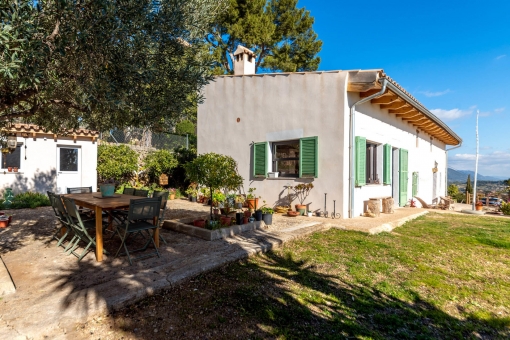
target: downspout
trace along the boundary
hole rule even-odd
[[[445,179],[445,183],[446,193],[447,195],[448,185],[448,152],[455,149],[460,148],[462,145],[462,140],[459,145],[451,148],[449,149],[445,149],[446,158],[445,162],[446,164]]]
[[[355,111],[356,105],[360,105],[375,98],[380,96],[385,93],[388,81],[386,78],[378,80],[382,83],[382,87],[379,92],[368,97],[364,98],[353,104],[350,108],[350,159],[349,182],[350,187],[349,202],[349,218],[353,218],[354,212],[354,199],[355,183],[354,178],[355,168],[354,155],[355,133]]]

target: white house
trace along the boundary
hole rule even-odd
[[[405,206],[413,195],[429,203],[436,202],[439,196],[446,195],[447,146],[461,145],[462,141],[451,129],[381,70],[364,70],[294,73],[254,74],[255,68],[248,67],[245,63],[255,63],[255,58],[247,51],[237,50],[235,66],[239,63],[242,68],[237,70],[233,76],[220,76],[204,88],[205,101],[198,109],[198,153],[215,152],[232,156],[239,163],[239,172],[245,179],[245,188],[256,187],[257,194],[270,205],[288,204],[286,187],[305,182],[312,182],[314,187],[306,201],[311,210],[323,209],[327,198],[327,210],[332,212],[334,200],[338,211],[344,217],[356,217],[363,213],[365,200],[376,197],[393,197],[397,206]]]
[[[94,190],[97,185],[97,132],[81,129],[71,132],[66,136],[59,135],[48,132],[35,125],[29,124],[13,124],[13,126],[3,132],[16,136],[17,146],[12,153],[2,153],[0,176],[0,186],[3,190],[11,187],[14,193],[33,191],[44,193],[48,190],[60,193],[66,193],[68,187],[79,187],[92,186]]]

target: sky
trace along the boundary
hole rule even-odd
[[[323,43],[319,70],[382,69],[457,133],[463,140],[463,146],[449,152],[449,166],[458,170],[474,170],[476,149],[476,111],[480,111],[479,124],[480,156],[479,161],[479,173],[485,175],[510,177],[510,1],[447,0],[415,1],[381,1],[299,0],[298,7],[305,7],[315,19],[314,29]]]

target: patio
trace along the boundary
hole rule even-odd
[[[292,218],[274,215],[273,225],[261,230],[248,232],[228,239],[208,241],[162,229],[162,235],[169,244],[160,246],[161,258],[151,257],[130,265],[125,257],[115,259],[105,254],[103,262],[96,262],[92,251],[79,263],[74,256],[67,256],[51,237],[55,227],[55,219],[51,207],[14,211],[12,226],[0,231],[1,252],[2,258],[16,286],[16,293],[3,296],[0,306],[0,338],[32,337],[41,338],[48,335],[52,338],[65,337],[65,333],[71,330],[76,323],[88,320],[98,313],[119,308],[140,298],[203,272],[217,268],[227,263],[245,258],[252,254],[270,249],[295,238],[332,227],[365,231],[385,225],[397,225],[407,219],[426,212],[421,209],[397,209],[395,215],[381,215],[380,219],[360,218],[351,220],[298,217]],[[182,200],[169,201],[166,219],[174,219],[204,215],[210,207]],[[112,249],[112,242],[119,242],[105,237],[105,249]]]

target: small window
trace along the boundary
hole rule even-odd
[[[378,162],[379,154],[378,156],[379,149],[378,145],[373,143],[367,142],[366,147],[366,184],[380,184]]]
[[[21,159],[21,146],[17,146],[15,150],[11,153],[7,153],[7,154],[2,153],[2,168],[5,169],[9,167],[17,167],[18,169],[22,168],[20,167]]]
[[[78,149],[74,148],[60,148],[60,159],[59,170],[57,171],[70,171],[74,172],[78,171]]]
[[[273,171],[279,173],[279,177],[299,177],[299,139],[294,141],[289,141],[273,143]]]

